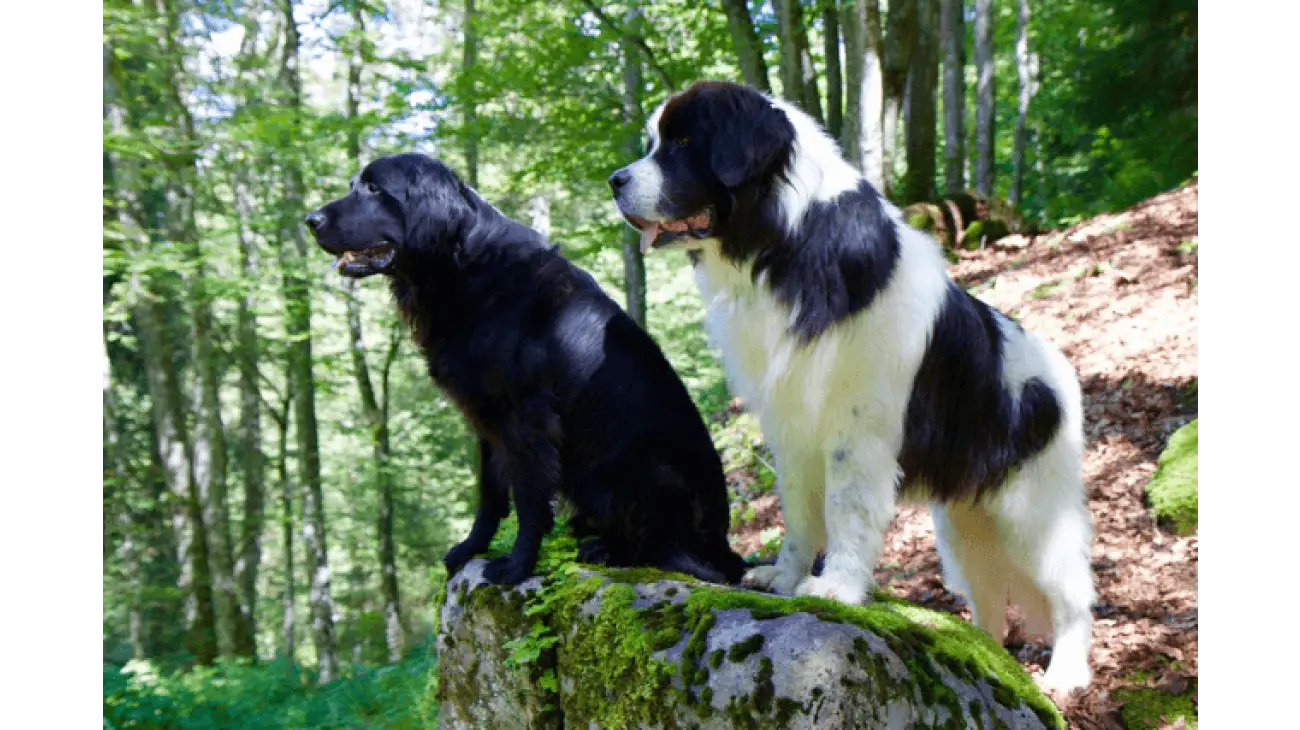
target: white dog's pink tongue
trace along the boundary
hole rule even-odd
[[[658,236],[660,229],[660,224],[657,222],[649,221],[644,224],[640,231],[640,249],[643,254],[647,253],[651,250],[654,241]]]

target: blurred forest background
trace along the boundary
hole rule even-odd
[[[755,490],[771,485],[771,473],[753,423],[730,411],[720,365],[704,344],[700,302],[682,253],[643,259],[607,197],[607,174],[642,153],[644,116],[670,93],[700,79],[737,79],[790,99],[822,121],[866,175],[900,205],[969,196],[1010,212],[1014,227],[1056,228],[1145,199],[1189,179],[1197,165],[1197,6],[1190,0],[799,0],[696,2],[330,0],[108,0],[104,1],[103,626],[105,727],[432,727],[432,629],[443,554],[467,530],[473,496],[473,457],[464,422],[431,384],[378,278],[351,285],[303,235],[302,216],[345,190],[349,176],[378,155],[415,150],[439,156],[504,212],[551,236],[568,257],[595,275],[660,342],[711,424],[729,469],[751,472]],[[744,520],[746,494],[736,494],[734,514]]]

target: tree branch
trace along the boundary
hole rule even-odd
[[[593,0],[583,0],[583,4],[604,24],[620,37],[633,43],[639,47],[644,54],[648,63],[658,76],[670,93],[675,93],[677,89],[671,78],[660,65],[643,37],[638,34],[630,34],[619,24],[611,20]]]

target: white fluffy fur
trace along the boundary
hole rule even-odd
[[[884,533],[894,513],[905,415],[913,380],[944,297],[948,273],[940,250],[929,236],[906,225],[895,205],[884,203],[899,232],[901,251],[893,276],[869,307],[800,348],[787,333],[795,314],[773,297],[762,278],[755,284],[748,269],[722,259],[715,239],[688,244],[701,250],[695,277],[707,305],[706,327],[712,341],[721,349],[731,387],[757,415],[775,455],[787,535],[776,564],[752,570],[749,581],[784,594],[812,594],[857,604],[869,600]],[[950,585],[970,599],[976,623],[1000,641],[1009,595],[1027,612],[1031,629],[1055,629],[1054,656],[1043,683],[1054,689],[1086,687],[1094,592],[1090,567],[1091,525],[1082,482],[1082,414],[1076,374],[1062,355],[1038,337],[1022,331],[1001,317],[1005,341],[1005,383],[1016,394],[1027,377],[1036,376],[1053,389],[1062,409],[1062,427],[1046,448],[1010,475],[1006,483],[978,504],[930,505],[945,577]],[[792,168],[779,193],[786,225],[796,231],[813,203],[829,201],[857,186],[861,176],[843,158],[836,143],[807,115],[780,100],[771,101],[788,116],[797,131]],[[634,189],[657,200],[662,176],[649,155],[632,167]],[[820,578],[809,574],[816,553],[826,550],[826,563]],[[652,140],[656,140],[660,107],[650,119]],[[908,496],[924,500],[924,487]]]

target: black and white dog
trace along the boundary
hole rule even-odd
[[[757,415],[776,456],[786,535],[777,563],[751,570],[748,581],[783,594],[818,595],[856,604],[868,600],[885,531],[895,511],[896,496],[929,501],[946,580],[969,598],[977,625],[1001,641],[1008,597],[1027,612],[1031,633],[1054,631],[1054,655],[1042,685],[1065,690],[1087,686],[1094,591],[1090,562],[1092,531],[1082,480],[1082,411],[1077,375],[1060,352],[953,284],[940,249],[929,236],[905,225],[899,212],[846,162],[835,142],[803,111],[744,86],[706,81],[670,98],[649,118],[649,155],[609,177],[619,210],[642,234],[642,248],[687,247],[707,306],[706,327],[722,352],[731,386]],[[821,575],[809,575],[815,556],[826,552]]]
[[[727,544],[729,513],[723,468],[701,415],[658,346],[587,274],[566,260],[536,232],[504,216],[463,183],[444,165],[424,155],[406,154],[377,159],[360,172],[348,194],[306,217],[320,246],[336,257],[344,276],[387,275],[399,309],[425,357],[430,375],[466,416],[479,436],[481,463],[477,515],[469,536],[445,556],[448,574],[455,574],[471,557],[486,550],[513,498],[520,527],[511,554],[488,563],[483,576],[491,582],[517,584],[533,573],[542,537],[553,527],[552,497],[563,496],[574,512],[569,524],[581,539],[580,559],[617,565],[646,565],[684,572],[714,582],[738,583],[748,565]]]

